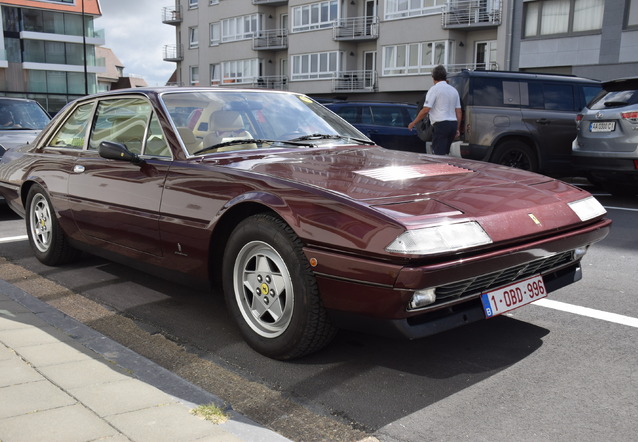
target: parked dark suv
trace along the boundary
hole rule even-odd
[[[462,132],[461,157],[486,161],[557,176],[568,176],[574,173],[571,158],[571,146],[576,134],[575,115],[602,89],[599,81],[571,76],[492,71],[464,71],[448,75],[448,81],[459,91],[464,113]]]
[[[388,149],[425,153],[425,143],[418,138],[415,131],[408,130],[407,126],[417,115],[417,106],[403,103],[361,102],[334,102],[323,104],[328,108],[346,120],[367,136],[377,144]]]

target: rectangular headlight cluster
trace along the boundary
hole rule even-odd
[[[581,200],[568,203],[569,207],[573,210],[582,221],[587,221],[603,215],[607,213],[603,206],[599,203],[597,199],[592,196]]]
[[[398,236],[391,244],[386,247],[386,251],[395,253],[425,255],[438,253],[455,251],[486,244],[492,243],[491,239],[478,222],[472,221],[459,223],[435,226],[419,229],[409,230]]]

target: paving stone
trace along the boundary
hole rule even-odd
[[[63,391],[44,379],[40,381],[4,387],[0,389],[0,396],[3,398],[0,401],[0,419],[4,418],[17,416],[21,415],[75,404],[77,401]]]

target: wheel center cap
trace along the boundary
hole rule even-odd
[[[269,287],[268,284],[264,283],[262,283],[260,287],[261,291],[261,292],[263,295],[267,295],[269,291]]]

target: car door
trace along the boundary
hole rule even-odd
[[[405,107],[401,106],[383,105],[371,105],[370,109],[372,116],[371,124],[362,127],[362,132],[380,145],[387,148],[397,150],[425,153],[425,143],[418,138],[415,131],[411,131],[407,127],[411,120]]]
[[[150,103],[144,98],[136,96],[105,99],[97,101],[86,147],[76,160],[68,182],[69,206],[79,231],[90,238],[112,244],[110,248],[120,253],[129,254],[140,252],[155,256],[161,255],[159,227],[159,210],[165,177],[171,164],[171,156],[159,123]],[[103,141],[122,143],[131,151],[141,156],[143,160],[139,165],[126,161],[108,160],[98,156],[98,146]]]
[[[522,113],[523,119],[530,132],[537,141],[539,148],[543,172],[568,172],[571,165],[571,145],[576,136],[576,126],[575,115],[580,110],[576,87],[569,83],[562,83],[540,82],[530,81],[528,85],[529,91],[529,106],[522,106]]]

